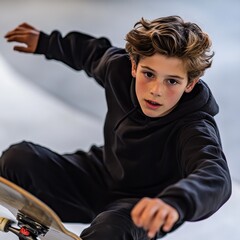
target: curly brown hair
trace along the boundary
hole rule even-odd
[[[126,50],[135,62],[137,65],[141,57],[151,56],[157,53],[172,57],[177,57],[183,60],[188,73],[188,81],[190,82],[194,79],[201,77],[204,74],[205,70],[211,66],[214,53],[211,49],[211,41],[208,34],[204,33],[198,25],[190,22],[185,22],[180,16],[169,16],[160,18],[150,21],[143,18],[135,24],[133,29],[126,35]]]

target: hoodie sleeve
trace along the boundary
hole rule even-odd
[[[182,173],[183,178],[175,184],[168,187],[159,195],[160,198],[177,209],[180,215],[180,221],[195,221],[207,218],[217,211],[228,199],[231,194],[231,182],[230,175],[226,160],[222,149],[218,130],[214,124],[206,120],[205,120],[182,129],[180,136],[179,153],[179,163]]]
[[[107,64],[103,64],[107,61],[107,50],[112,46],[109,40],[105,38],[97,38],[78,32],[69,32],[64,38],[59,31],[54,31],[49,35],[45,34],[44,32],[40,32],[40,35],[37,48],[34,54],[44,54],[47,59],[52,59],[63,62],[72,68],[76,70],[83,70],[89,75],[87,76],[94,77],[98,81],[100,85],[103,85]]]

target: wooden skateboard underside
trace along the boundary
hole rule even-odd
[[[9,181],[1,177],[0,178],[0,204],[9,210],[16,218],[19,214],[26,216],[39,224],[43,226],[47,229],[47,233],[44,232],[45,236],[39,236],[40,239],[45,240],[82,240],[78,236],[71,232],[66,229],[63,225],[60,219],[53,210],[48,207],[48,206],[26,191]]]

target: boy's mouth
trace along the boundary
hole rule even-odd
[[[162,105],[155,101],[145,99],[145,101],[148,107],[155,109],[161,106],[162,106]]]

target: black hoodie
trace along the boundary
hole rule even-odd
[[[110,191],[118,193],[123,197],[159,197],[163,200],[177,209],[180,215],[180,220],[196,221],[210,216],[226,202],[231,193],[231,182],[228,168],[222,148],[218,129],[214,117],[218,112],[218,106],[209,88],[203,81],[199,81],[191,93],[184,93],[176,108],[166,116],[158,118],[149,118],[142,113],[135,94],[135,81],[131,76],[131,63],[128,55],[124,49],[113,47],[107,38],[97,38],[77,32],[71,32],[63,38],[57,30],[48,35],[41,32],[36,53],[45,55],[47,59],[60,60],[76,70],[84,70],[89,76],[94,78],[105,90],[108,109],[104,127],[104,147],[92,148],[92,153],[97,157],[101,156],[109,175],[107,180]]]

